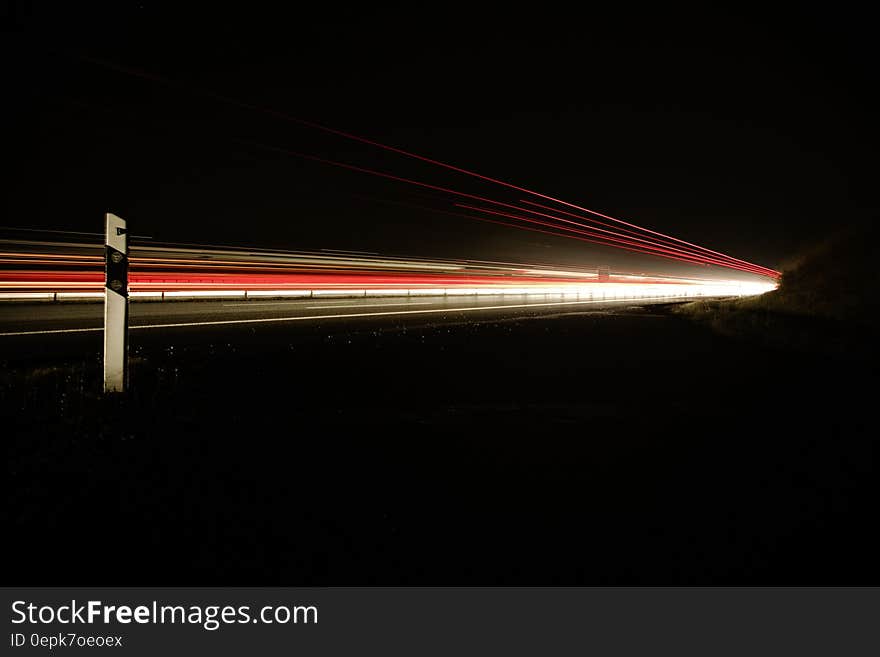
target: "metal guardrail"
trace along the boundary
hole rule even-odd
[[[670,297],[746,296],[760,294],[775,288],[773,284],[658,284],[635,284],[601,283],[587,286],[483,286],[479,287],[358,289],[350,288],[226,290],[221,289],[203,290],[135,291],[129,294],[131,301],[191,301],[195,300],[313,298],[428,297],[473,296],[556,296],[580,298],[618,300],[627,298]],[[86,302],[99,302],[104,300],[104,291],[59,291],[55,292],[16,292],[0,293],[0,301],[55,302],[75,301]]]

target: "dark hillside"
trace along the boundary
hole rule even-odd
[[[721,333],[784,347],[862,357],[877,354],[874,336],[880,320],[880,306],[878,302],[877,243],[879,230],[873,224],[848,229],[807,250],[783,266],[783,275],[778,289],[758,297],[723,301],[700,301],[678,307],[676,311],[709,324]]]

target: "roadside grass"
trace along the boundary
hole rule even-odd
[[[709,326],[717,332],[729,337],[754,341],[773,347],[860,357],[877,355],[876,336],[880,321],[872,236],[878,230],[873,227],[862,227],[841,233],[808,250],[785,265],[778,289],[756,297],[721,300],[702,300],[673,307],[672,312]]]

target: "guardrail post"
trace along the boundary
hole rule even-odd
[[[128,382],[128,261],[127,230],[125,220],[111,213],[107,213],[105,220],[105,275],[104,338],[104,381],[103,388],[105,393],[125,392]]]

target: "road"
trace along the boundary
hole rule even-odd
[[[253,324],[335,319],[360,319],[374,317],[433,316],[438,322],[453,317],[457,322],[463,314],[475,314],[480,317],[541,312],[557,312],[561,308],[605,308],[639,304],[669,302],[664,298],[625,299],[605,301],[555,295],[505,296],[413,298],[354,298],[275,300],[255,300],[134,303],[130,305],[130,325],[133,330],[194,328],[202,326]],[[101,331],[104,306],[99,303],[13,303],[0,305],[0,338],[22,335]]]
[[[351,298],[276,300],[243,300],[180,302],[140,302],[130,304],[130,325],[133,343],[149,335],[184,337],[197,340],[205,334],[216,335],[219,329],[226,335],[237,329],[256,330],[295,325],[309,325],[346,322],[346,326],[411,322],[452,323],[577,311],[606,311],[611,308],[667,302],[671,299],[660,298],[609,300],[580,299],[558,295],[488,296],[471,297],[397,298]],[[13,360],[44,345],[58,345],[73,339],[99,340],[102,332],[103,303],[8,303],[0,305],[0,357]]]

